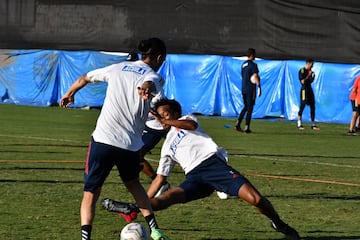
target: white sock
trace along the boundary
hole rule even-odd
[[[298,120],[298,127],[302,126],[301,125],[301,120]]]

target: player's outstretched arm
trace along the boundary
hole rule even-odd
[[[158,191],[165,182],[166,182],[167,178],[168,177],[158,174],[152,182],[147,192],[147,194],[149,198],[153,198]]]
[[[67,107],[69,104],[74,103],[74,96],[76,93],[78,91],[90,82],[90,80],[86,75],[82,75],[77,79],[65,94],[64,94],[59,103],[60,107]]]
[[[159,122],[163,125],[164,129],[168,128],[170,126],[174,126],[174,127],[186,130],[196,130],[198,126],[198,123],[195,121],[191,119],[169,119],[156,117]]]

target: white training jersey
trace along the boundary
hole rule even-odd
[[[91,71],[86,76],[93,82],[107,82],[108,84],[105,98],[100,115],[97,121],[96,127],[92,135],[95,141],[103,143],[132,151],[137,151],[143,146],[142,137],[142,133],[150,108],[150,101],[142,99],[138,94],[137,87],[141,86],[144,81],[151,81],[155,83],[158,94],[163,94],[162,83],[162,78],[147,64],[140,60],[135,62],[128,61],[115,64],[102,68]]]
[[[185,175],[188,173],[201,163],[216,153],[217,153],[219,148],[215,142],[199,127],[195,130],[187,130],[171,127],[164,141],[161,151],[161,155],[158,168],[156,173],[164,176],[169,176],[172,170],[176,163],[177,163],[181,166],[185,173]],[[181,119],[189,119],[193,120],[197,122],[196,117],[192,115],[187,115],[180,118]]]

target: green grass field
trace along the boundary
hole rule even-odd
[[[262,194],[268,197],[285,221],[297,229],[303,239],[326,240],[330,239],[339,240],[360,239],[360,194],[360,174],[359,150],[360,138],[347,136],[347,125],[322,123],[318,132],[309,130],[309,125],[305,123],[306,130],[301,132],[296,129],[296,123],[282,120],[267,121],[263,120],[253,120],[252,128],[255,133],[247,135],[238,133],[224,125],[234,125],[236,119],[209,117],[199,117],[200,124],[218,144],[228,149],[231,165],[246,175]],[[7,105],[0,105],[0,240],[20,239],[62,239],[67,240],[80,239],[79,207],[82,195],[83,166],[90,134],[94,128],[99,111],[95,110],[66,109]],[[284,237],[271,229],[267,218],[257,212],[255,208],[236,198],[221,200],[214,193],[211,197],[182,205],[177,205],[156,213],[159,224],[172,240],[239,239],[280,240]],[[119,239],[119,231],[127,223],[116,215],[105,211],[98,205],[93,230],[93,239],[100,240]],[[101,196],[132,202],[132,198],[113,170],[106,182]],[[169,179],[173,186],[178,184],[185,178],[179,167]],[[160,146],[157,146],[148,157],[155,168],[159,156]],[[141,180],[146,188],[149,184],[149,180],[141,174]],[[137,221],[144,224],[144,219],[140,216]]]

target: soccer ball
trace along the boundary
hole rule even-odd
[[[250,79],[250,80],[252,84],[256,84],[256,79],[255,74],[253,74]]]
[[[146,229],[142,224],[133,222],[128,224],[121,230],[120,239],[121,240],[148,240],[148,233]]]

